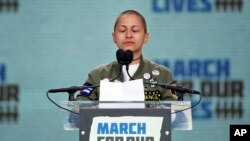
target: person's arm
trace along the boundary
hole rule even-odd
[[[76,101],[96,101],[97,99],[97,88],[90,89],[86,88],[87,89],[83,89],[78,95],[77,94]],[[93,75],[92,73],[89,73],[88,78],[85,82],[85,84],[91,84],[89,85],[94,86],[95,82],[94,84]],[[87,90],[87,92],[84,92],[84,90]]]
[[[171,100],[169,101],[174,100],[172,101],[178,100],[178,98],[175,92],[176,91],[170,90],[165,88],[163,91],[162,98],[161,100]],[[174,81],[172,73],[167,69],[164,74],[163,77],[163,83],[170,85],[176,86],[176,84],[177,86],[176,81]]]

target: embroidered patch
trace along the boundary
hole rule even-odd
[[[145,91],[145,100],[149,100],[147,101],[152,100],[150,101],[155,100],[157,101],[161,99],[161,94],[159,90],[154,90],[156,91]]]

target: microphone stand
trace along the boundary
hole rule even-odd
[[[75,101],[74,94],[75,94],[77,90],[69,90],[68,92],[67,90],[68,96],[68,101]]]

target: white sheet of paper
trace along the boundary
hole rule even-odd
[[[144,101],[144,90],[143,81],[142,79],[138,79],[136,80],[128,81],[123,83],[111,82],[101,80],[100,87],[100,94],[99,101]],[[144,108],[141,106],[134,106],[137,105],[142,105],[141,103],[137,104],[136,103],[132,104],[126,104],[128,106],[125,106],[125,104],[116,105],[108,106],[107,105],[111,105],[109,104],[103,104],[99,105],[99,108],[130,108],[134,107],[139,108]],[[105,105],[106,105],[106,106],[102,106]]]

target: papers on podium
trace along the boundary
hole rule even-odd
[[[141,79],[136,79],[138,80],[134,80],[121,83],[122,82],[110,82],[102,80],[101,79],[100,88],[100,94],[99,101],[120,101],[118,102],[125,101],[144,101],[144,91],[143,80]],[[138,103],[130,103],[118,104],[114,103],[105,104],[107,103],[103,103],[99,105],[99,108],[143,108],[145,107],[144,104]]]

